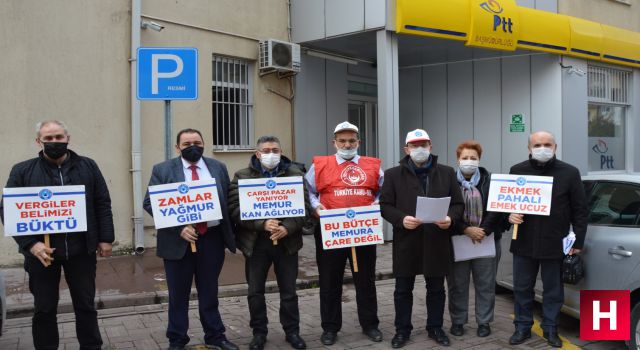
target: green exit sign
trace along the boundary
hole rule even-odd
[[[524,115],[522,114],[513,114],[511,117],[511,123],[509,124],[509,128],[510,132],[525,132],[525,124]]]

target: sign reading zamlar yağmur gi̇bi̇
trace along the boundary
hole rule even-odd
[[[149,195],[156,229],[178,226],[196,223],[222,219],[222,215],[215,178],[206,180],[202,180],[179,183],[172,183],[153,186],[149,186]]]

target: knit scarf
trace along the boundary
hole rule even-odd
[[[463,219],[469,226],[479,226],[481,222],[483,214],[482,196],[480,192],[477,188],[480,178],[480,171],[478,169],[469,180],[466,180],[458,168],[456,173],[458,181],[460,185],[465,205]]]

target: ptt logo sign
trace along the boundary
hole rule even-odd
[[[198,53],[196,48],[138,48],[137,71],[137,98],[141,100],[194,100],[198,98]]]
[[[606,142],[602,139],[598,139],[597,143],[592,147],[592,151],[600,155],[600,169],[615,169],[614,160],[613,155],[607,155],[609,148]]]
[[[580,339],[585,340],[630,340],[630,290],[580,290]]]
[[[506,33],[513,33],[512,28],[513,24],[512,19],[508,17],[501,16],[499,15],[503,13],[503,9],[499,2],[495,0],[488,0],[480,4],[480,7],[484,10],[492,14],[493,14],[493,32],[497,31],[500,26],[502,31]]]

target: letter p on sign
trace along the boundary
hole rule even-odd
[[[151,54],[152,64],[152,94],[158,94],[158,79],[166,79],[178,77],[182,73],[183,69],[183,60],[179,56],[172,54]],[[175,62],[176,67],[173,71],[163,72],[159,72],[159,66],[158,62],[161,60],[167,60]]]
[[[585,340],[630,340],[630,290],[580,290],[580,339]]]

